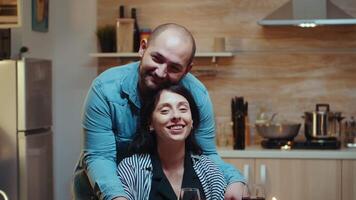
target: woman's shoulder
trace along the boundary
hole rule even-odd
[[[209,177],[211,176],[215,178],[222,177],[223,177],[223,173],[222,172],[219,168],[217,164],[209,157],[205,155],[201,155],[197,156],[196,155],[192,155],[193,163],[195,166],[194,168],[205,175],[205,176]]]
[[[130,156],[125,158],[119,163],[118,167],[131,167],[135,168],[140,167],[146,167],[150,165],[151,164],[150,155],[148,154],[134,154]]]
[[[209,166],[217,166],[209,156],[203,155],[194,155],[192,154],[191,156],[192,158],[197,164]]]
[[[214,161],[207,156],[203,155],[195,156],[197,155],[192,155],[193,160],[196,160],[194,166],[195,164],[194,168],[199,179],[205,192],[205,196],[209,199],[222,199],[220,200],[224,199],[224,194],[226,186],[226,182],[222,173]]]
[[[193,165],[195,165],[195,168],[199,170],[199,171],[203,171],[205,173],[211,173],[218,174],[222,174],[222,173],[219,168],[211,158],[205,155],[191,155],[193,161]]]

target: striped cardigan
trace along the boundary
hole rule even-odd
[[[151,187],[153,173],[151,159],[149,154],[137,154],[126,158],[119,163],[118,168],[118,174],[123,185],[128,200],[148,200]],[[201,155],[202,156],[191,155],[193,167],[202,185],[203,190],[207,200],[223,200],[226,186],[226,182],[222,173],[214,163],[207,156]]]

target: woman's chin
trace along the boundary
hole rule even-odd
[[[170,141],[177,143],[182,143],[180,142],[184,143],[187,137],[187,135],[183,134],[178,134],[174,135],[171,135],[169,139],[170,139]]]

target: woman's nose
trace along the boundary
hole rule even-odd
[[[172,114],[172,120],[180,120],[181,118],[180,113],[177,111],[173,111]]]

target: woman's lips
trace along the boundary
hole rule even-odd
[[[181,133],[183,131],[185,127],[185,125],[181,124],[173,124],[175,125],[170,125],[166,127],[172,132],[172,133],[177,134]]]
[[[172,129],[176,129],[183,128],[186,126],[183,124],[171,124],[173,125],[168,125],[167,128]]]

